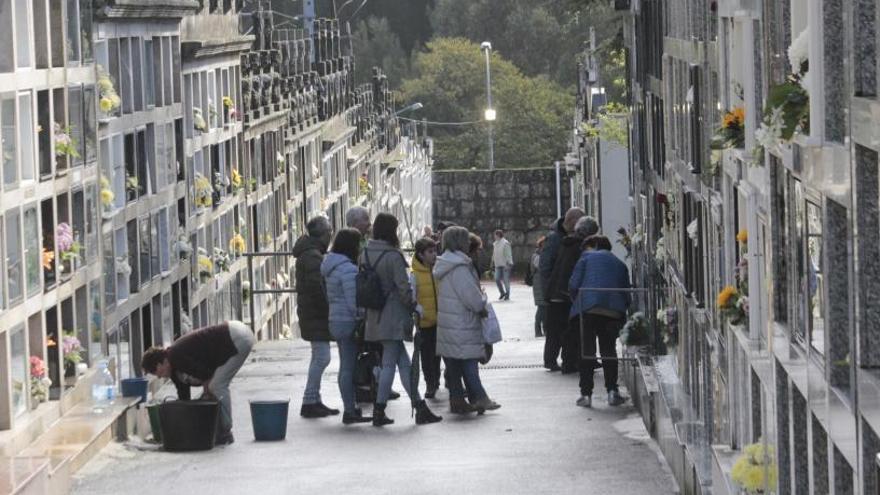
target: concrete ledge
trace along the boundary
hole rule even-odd
[[[48,472],[49,462],[47,458],[15,458],[1,457],[0,462],[0,493],[7,493],[13,495],[43,495],[56,492],[49,492],[49,476]]]

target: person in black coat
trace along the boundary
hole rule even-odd
[[[544,294],[547,305],[544,316],[545,345],[544,350],[544,367],[552,372],[561,370],[557,361],[560,353],[562,342],[562,336],[567,327],[568,321],[567,317],[570,307],[570,300],[566,297],[553,297],[550,289],[552,276],[563,241],[569,231],[573,231],[578,220],[586,215],[581,208],[571,208],[566,213],[565,217],[557,220],[546,238],[539,264],[540,278],[544,284]],[[567,278],[565,282],[567,288]]]
[[[309,221],[306,228],[307,234],[298,239],[292,252],[296,259],[295,268],[296,272],[295,276],[297,293],[297,314],[302,338],[311,343],[311,359],[300,415],[307,418],[319,418],[339,414],[339,410],[330,408],[322,403],[320,393],[321,378],[324,371],[330,362],[330,343],[332,337],[329,331],[329,307],[320,268],[331,239],[331,228],[328,220],[324,217],[315,217]]]

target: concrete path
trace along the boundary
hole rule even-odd
[[[369,425],[342,426],[340,417],[304,421],[298,414],[308,360],[308,348],[303,341],[261,343],[233,383],[236,444],[204,453],[176,454],[155,451],[138,442],[110,445],[76,475],[73,492],[79,494],[177,493],[182,494],[436,494],[676,494],[676,485],[632,406],[608,407],[602,395],[595,395],[593,410],[575,407],[578,391],[576,376],[548,372],[540,367],[544,339],[534,339],[532,298],[529,287],[514,286],[511,302],[495,303],[506,339],[496,347],[492,363],[480,371],[486,390],[503,408],[482,416],[458,417],[449,414],[445,389],[430,405],[445,421],[435,425],[415,426],[405,398],[389,403],[388,413],[397,423],[380,430]],[[255,443],[252,439],[248,399],[292,397],[287,440],[279,443]],[[337,355],[335,351],[321,391],[326,404],[341,408],[336,385]],[[494,284],[485,286],[493,298],[497,296]]]

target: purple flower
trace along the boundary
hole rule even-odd
[[[67,355],[68,354],[81,351],[81,344],[77,337],[70,335],[64,335],[62,340],[62,344],[63,354]]]
[[[56,246],[60,252],[64,252],[69,251],[72,247],[74,242],[72,229],[68,223],[62,222],[56,226]]]

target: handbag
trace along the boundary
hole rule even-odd
[[[500,342],[502,339],[502,335],[500,325],[495,312],[491,304],[487,304],[486,309],[488,314],[487,317],[481,319],[482,327],[482,334],[484,343],[491,345]]]

